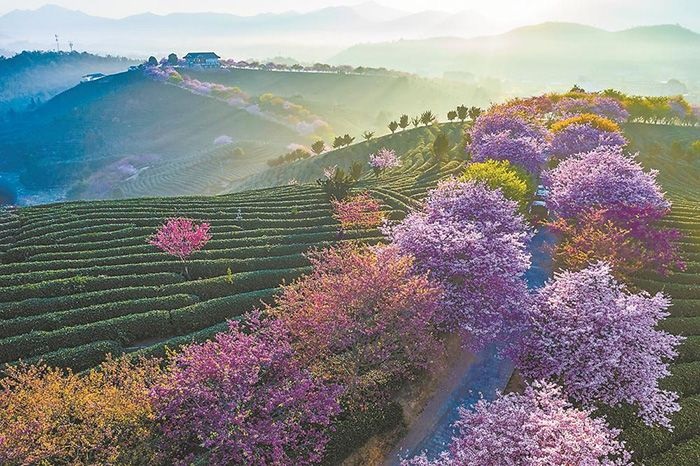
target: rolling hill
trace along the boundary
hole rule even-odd
[[[137,61],[119,57],[106,57],[85,53],[69,52],[32,52],[27,51],[17,54],[0,57],[0,118],[10,111],[24,111],[48,100],[52,97],[78,84],[82,76],[92,73],[112,74],[126,70],[129,66],[138,64]]]
[[[58,95],[34,111],[16,115],[0,129],[0,152],[7,155],[0,162],[0,180],[18,195],[21,204],[71,199],[95,199],[166,195],[193,195],[216,194],[231,191],[244,179],[267,168],[266,161],[286,153],[290,144],[310,144],[314,138],[260,112],[251,100],[249,106],[234,106],[205,94],[197,94],[176,86],[150,80],[140,71],[130,71],[80,85]],[[182,70],[183,74],[200,81],[239,88],[253,99],[271,93],[303,108],[327,122],[336,134],[349,133],[358,138],[364,130],[387,131],[386,124],[403,113],[416,114],[429,108],[440,115],[462,103],[483,105],[500,94],[470,84],[428,79],[411,76],[392,76],[226,69],[211,72]],[[221,145],[220,135],[233,143]]]

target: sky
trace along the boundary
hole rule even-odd
[[[609,28],[624,27],[634,24],[678,23],[694,28],[700,21],[700,0],[376,0],[382,5],[410,12],[429,10],[456,11],[471,10],[491,18],[497,18],[501,21],[524,24],[555,20],[575,21]],[[15,9],[35,9],[45,4],[50,3],[100,16],[117,18],[147,12],[162,14],[177,12],[223,12],[244,15],[252,15],[260,13],[294,11],[304,12],[329,6],[359,4],[367,0],[144,0],[34,0],[0,0],[0,15]]]

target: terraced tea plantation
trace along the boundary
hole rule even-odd
[[[638,422],[631,422],[631,416],[617,422],[625,428],[623,437],[634,452],[637,460],[647,466],[694,466],[700,463],[700,367],[700,182],[700,161],[670,156],[667,149],[656,155],[650,155],[649,145],[679,141],[687,142],[700,138],[700,133],[698,129],[637,125],[626,130],[641,153],[641,160],[647,167],[659,170],[658,178],[673,203],[672,212],[667,218],[667,226],[679,229],[684,235],[681,245],[682,255],[687,267],[685,271],[666,278],[652,275],[641,276],[637,282],[638,286],[650,292],[663,291],[672,297],[671,317],[663,323],[663,328],[671,333],[683,335],[688,339],[680,346],[678,358],[671,367],[672,376],[661,382],[662,388],[679,392],[681,411],[672,416],[673,432],[662,428],[651,429]]]
[[[338,240],[338,227],[325,194],[317,185],[297,185],[215,197],[157,198],[117,201],[67,203],[3,211],[0,226],[0,363],[45,360],[48,364],[82,370],[98,364],[109,353],[140,352],[146,354],[162,354],[166,346],[172,348],[194,340],[200,341],[225,328],[225,320],[237,317],[270,299],[281,282],[292,280],[309,270],[303,253],[313,247],[327,246]],[[439,179],[461,168],[460,161],[437,166],[426,156],[415,154],[405,159],[403,168],[387,175],[378,183],[373,175],[366,175],[356,189],[368,189],[383,202],[389,218],[401,218]],[[184,279],[182,263],[147,244],[147,239],[167,217],[182,216],[211,223],[212,240],[187,263],[191,280]],[[361,238],[369,243],[383,240],[379,230],[348,232],[342,240]]]

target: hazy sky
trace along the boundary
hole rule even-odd
[[[552,20],[578,21],[605,27],[625,26],[635,24],[677,23],[693,27],[700,21],[700,0],[376,0],[383,5],[412,12],[430,9],[447,11],[474,10],[488,17],[498,18],[502,21],[523,24]],[[333,5],[365,3],[363,0],[147,0],[24,0],[0,0],[0,14],[16,9],[35,9],[47,3],[51,3],[99,16],[120,17],[148,11],[161,14],[174,12],[211,11],[249,15],[266,12],[307,11]]]

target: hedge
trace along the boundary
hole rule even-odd
[[[670,367],[671,375],[660,382],[660,386],[664,389],[674,391],[678,393],[680,397],[687,397],[700,393],[700,360],[686,363],[675,364]]]
[[[633,450],[635,459],[643,459],[670,449],[675,444],[696,436],[700,434],[700,397],[680,399],[681,410],[673,414],[671,420],[675,430],[671,431],[663,427],[649,427],[639,423],[633,427],[625,429],[621,435],[622,439],[626,441],[628,447]]]
[[[108,354],[115,356],[119,356],[124,352],[122,347],[117,341],[98,341],[70,348],[65,348],[38,356],[22,360],[21,362],[28,364],[37,364],[41,362],[51,367],[57,367],[68,368],[77,372],[86,370],[96,366],[103,362]]]
[[[696,466],[700,465],[700,436],[691,439],[685,442],[675,445],[667,451],[664,452],[643,461],[645,466]]]
[[[27,285],[19,285],[7,287],[0,289],[0,303],[14,302],[34,298],[48,298],[82,293],[87,292],[129,287],[138,285],[149,286],[174,284],[184,281],[183,275],[175,273],[151,273],[147,274],[110,277],[103,276],[97,277],[91,277],[79,275],[73,277],[54,280]]]
[[[687,362],[700,361],[700,336],[689,336],[686,340],[681,343],[678,348],[678,356],[675,361],[678,363]]]
[[[95,322],[125,315],[141,313],[156,310],[170,310],[185,307],[196,303],[196,297],[184,294],[176,294],[176,295],[108,303],[64,311],[56,312],[50,312],[34,316],[16,318],[9,320],[0,321],[0,338],[5,338],[33,331],[52,331],[67,327]]]
[[[688,336],[700,335],[700,317],[672,317],[663,320],[659,324],[659,328],[674,334]]]

